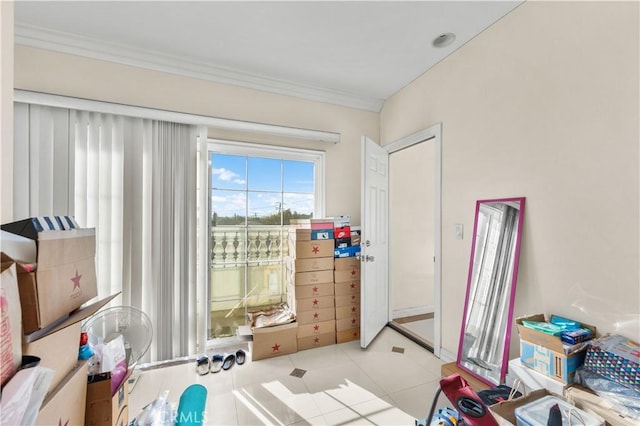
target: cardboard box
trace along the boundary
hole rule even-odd
[[[321,322],[307,324],[298,326],[297,337],[299,338],[311,336],[328,333],[335,332],[336,328],[336,324],[335,320],[330,320]]]
[[[334,267],[334,259],[331,255],[330,257],[311,258],[303,259],[294,259],[290,258],[288,262],[288,267],[290,267],[294,273],[305,272],[317,271],[324,270],[332,270]]]
[[[346,270],[356,268],[360,268],[360,259],[353,257],[347,257],[343,258],[335,258],[334,263],[335,270]]]
[[[334,270],[319,270],[321,271],[300,272],[296,272],[294,276],[294,282],[296,286],[312,285],[324,283],[333,283],[334,276],[333,275]]]
[[[132,372],[130,369],[113,396],[111,394],[111,373],[104,373],[88,377],[88,383],[87,387],[85,425],[88,426],[128,426],[128,400],[129,392],[128,379]]]
[[[355,294],[360,295],[360,280],[351,281],[339,283],[335,283],[334,288],[334,295],[350,295]]]
[[[564,353],[563,343],[561,340],[560,336],[554,336],[525,327],[522,323],[524,321],[530,321],[545,322],[546,320],[544,314],[536,314],[534,315],[520,317],[515,320],[519,335],[521,339],[533,344],[545,347],[557,353]],[[596,327],[582,323],[582,327],[590,329],[593,333],[596,337]]]
[[[27,301],[22,307],[24,333],[29,333],[44,327],[66,315],[97,295],[97,288],[95,268],[95,229],[50,230],[38,232],[33,218],[2,225],[3,230],[35,240],[37,244],[37,267],[35,273],[23,269],[18,271],[19,287],[21,299]]]
[[[356,304],[351,304],[343,306],[337,307],[335,309],[335,313],[336,319],[351,318],[360,318],[360,303]]]
[[[348,282],[356,280],[360,281],[360,268],[353,268],[345,270],[334,270],[334,283]]]
[[[341,215],[339,216],[335,216],[330,218],[333,222],[333,226],[338,228],[348,226],[350,226],[350,215]]]
[[[335,306],[338,307],[357,305],[359,306],[360,304],[360,295],[358,294],[348,294],[344,295],[336,295],[335,298]]]
[[[640,346],[638,343],[618,334],[609,334],[592,341],[586,352],[585,364],[585,368],[602,376],[607,379],[630,388],[640,393]]]
[[[287,324],[262,328],[253,328],[253,338],[251,356],[254,361],[293,353],[297,352],[297,331],[298,323],[295,322]]]
[[[342,318],[336,320],[336,331],[340,331],[358,329],[360,328],[360,317],[353,317]]]
[[[309,285],[296,286],[292,289],[294,290],[296,299],[301,299],[322,296],[334,296],[334,284],[331,282],[328,283],[315,284]]]
[[[295,312],[301,312],[317,310],[323,309],[334,308],[334,296],[320,296],[314,297],[300,299],[296,299],[294,303],[295,307]]]
[[[325,346],[332,345],[336,343],[336,335],[335,331],[333,332],[327,333],[299,338],[298,339],[298,350],[304,350],[319,347]]]
[[[583,350],[568,356],[563,353],[556,352],[544,346],[525,341],[521,337],[520,344],[521,362],[528,367],[540,373],[565,383],[572,383],[577,369],[584,363],[586,352],[587,351]]]
[[[296,320],[300,326],[306,324],[321,322],[325,321],[334,320],[336,312],[334,308],[328,308],[324,309],[313,310],[298,312],[297,315]]]
[[[36,425],[81,425],[85,424],[85,406],[87,390],[87,361],[81,361],[76,363],[55,389],[52,390],[44,400],[35,422]]]
[[[336,249],[337,248],[346,248],[351,246],[351,238],[349,237],[347,238],[342,238],[336,239],[334,240]]]
[[[120,293],[111,296],[94,303],[73,313],[63,322],[24,336],[22,347],[23,354],[36,356],[41,359],[40,366],[50,368],[55,371],[50,387],[50,392],[58,386],[77,362],[82,321],[94,314]]]
[[[334,240],[297,241],[289,240],[289,253],[297,259],[317,258],[324,257],[329,257],[333,256],[334,244]]]
[[[358,328],[359,329],[354,329],[338,331],[336,333],[336,342],[339,343],[343,343],[355,340],[359,340],[360,338],[360,329]]]

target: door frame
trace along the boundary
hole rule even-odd
[[[425,142],[435,142],[434,179],[435,190],[434,201],[434,246],[434,338],[433,347],[434,355],[439,358],[441,349],[441,283],[442,261],[442,142],[442,124],[438,123],[429,127],[385,145],[381,147],[389,154],[396,152],[417,144]],[[389,298],[388,315],[388,321],[392,322],[392,294],[390,290]],[[389,281],[391,287],[394,284]]]

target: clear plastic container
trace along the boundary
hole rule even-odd
[[[550,408],[554,405],[558,403],[562,417],[562,425],[604,426],[604,420],[586,412],[563,400],[554,396],[546,396],[515,409],[515,413],[517,422],[517,426],[533,426],[546,425],[549,417]]]

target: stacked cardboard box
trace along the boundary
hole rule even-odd
[[[336,337],[337,343],[360,339],[360,262],[358,257],[348,257],[336,258],[334,261],[334,279],[336,314]]]
[[[287,294],[289,306],[296,312],[298,325],[297,332],[297,340],[298,350],[335,344],[336,339],[334,289],[334,260],[333,255],[334,243],[332,222],[311,220],[310,229],[298,228],[291,229],[289,235],[289,248],[290,256],[287,260]]]
[[[35,423],[46,424],[55,421],[62,424],[83,424],[85,419],[85,404],[87,384],[87,362],[78,362],[78,349],[82,322],[111,300],[107,299],[78,310],[80,306],[97,295],[95,268],[95,229],[80,229],[73,219],[65,216],[53,216],[26,219],[2,225],[2,264],[15,263],[21,311],[22,341],[22,354],[40,357],[39,366],[52,369],[53,373],[47,394]]]

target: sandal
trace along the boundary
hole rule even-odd
[[[223,367],[225,360],[223,356],[218,354],[214,355],[213,355],[211,359],[210,370],[213,373],[218,373]]]
[[[237,364],[240,365],[244,364],[246,359],[246,354],[244,350],[240,349],[238,350],[237,350],[235,355],[236,361]]]
[[[202,376],[208,374],[210,369],[210,361],[208,357],[206,356],[202,356],[196,359],[196,370],[197,374]]]
[[[235,361],[236,358],[234,354],[229,354],[224,357],[224,360],[222,364],[222,369],[227,370],[228,370],[234,365]]]

